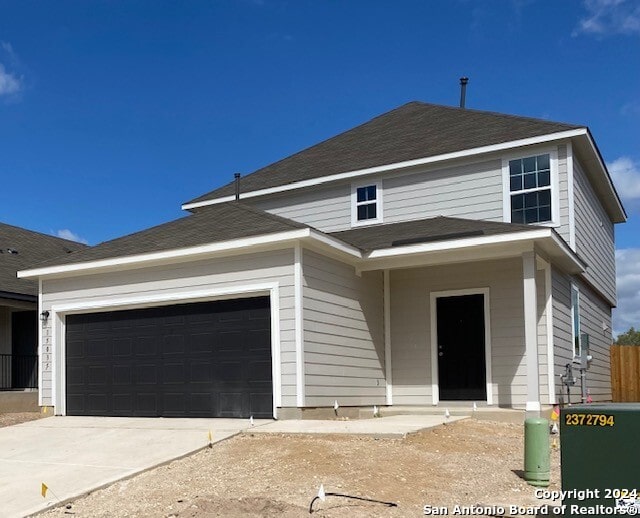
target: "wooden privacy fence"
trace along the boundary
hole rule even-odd
[[[614,402],[640,402],[640,346],[612,345],[610,350],[611,366],[611,374],[612,396]]]

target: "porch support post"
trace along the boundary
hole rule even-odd
[[[524,322],[526,362],[527,370],[527,377],[526,384],[527,388],[526,411],[527,417],[540,417],[539,362],[537,336],[537,311],[536,288],[536,255],[533,251],[523,253],[522,257],[523,265]]]
[[[391,351],[391,325],[390,274],[389,270],[385,269],[383,274],[384,296],[383,310],[384,314],[384,335],[385,357],[386,398],[386,404],[392,406],[393,402]]]
[[[552,270],[550,262],[545,262],[544,268],[545,282],[545,306],[547,341],[547,370],[548,384],[549,404],[554,405],[557,403],[555,389],[555,354],[553,326],[553,310],[552,287]]]
[[[294,310],[295,332],[296,366],[296,401],[297,407],[305,407],[305,388],[306,390],[305,377],[304,346],[303,321],[303,295],[302,248],[299,242],[296,242],[294,249]]]

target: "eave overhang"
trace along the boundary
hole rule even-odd
[[[613,223],[623,223],[627,221],[627,215],[623,205],[604,160],[589,130],[585,129],[572,138],[572,145],[574,149],[580,156],[580,161],[586,170],[585,172],[593,185]]]
[[[586,265],[551,228],[535,228],[530,231],[511,232],[495,235],[454,239],[365,251],[314,229],[307,228],[284,232],[167,251],[25,270],[17,273],[19,278],[58,278],[150,267],[174,263],[257,252],[264,250],[288,247],[298,242],[323,252],[352,265],[359,271],[413,267],[514,257],[531,250],[538,250],[569,273],[583,273]]]
[[[250,237],[157,252],[110,258],[84,262],[58,265],[19,271],[17,275],[20,278],[57,278],[149,267],[210,258],[257,252],[263,250],[287,247],[300,240],[317,243],[320,247],[327,247],[342,257],[354,259],[361,259],[362,255],[358,249],[320,232],[309,228],[304,228],[284,232],[254,236]]]
[[[527,251],[538,251],[570,274],[584,273],[586,265],[551,228],[535,228],[530,231],[516,232],[487,236],[448,240],[400,247],[395,247],[373,250],[364,254],[359,270],[364,271],[450,264],[517,257]]]

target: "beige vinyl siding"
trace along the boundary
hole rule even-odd
[[[577,282],[580,294],[581,333],[589,334],[589,351],[593,358],[587,373],[587,386],[594,401],[612,401],[610,372],[610,348],[612,343],[611,320],[611,307],[584,282]]]
[[[610,346],[612,342],[611,327],[611,307],[585,283],[578,279],[573,279],[573,283],[578,287],[580,302],[580,316],[581,334],[589,334],[590,354],[594,357],[587,374],[587,387],[595,401],[611,401],[610,368]],[[566,387],[561,384],[560,375],[565,372],[566,363],[572,364],[577,382],[571,389],[571,403],[579,402],[581,396],[579,366],[573,363],[573,344],[571,306],[571,288],[572,278],[554,269],[553,276],[554,347],[556,375],[556,390],[560,401],[566,402]]]
[[[590,183],[577,160],[574,157],[575,224],[576,253],[587,262],[586,279],[605,295],[614,305],[616,298],[616,274],[614,226],[601,204]]]
[[[568,181],[567,148],[566,144],[558,147],[558,163],[559,211],[559,226],[555,229],[568,245],[570,243],[569,204]]]
[[[382,181],[383,224],[443,216],[480,220],[504,221],[504,180],[502,170],[502,159],[532,155],[549,151],[550,147],[534,147],[511,152],[507,155],[495,153],[475,162],[461,161],[454,165],[439,164],[415,167],[412,171],[391,171],[361,178],[291,191],[279,194],[244,199],[245,202],[268,212],[306,224],[325,232],[341,231],[352,227],[351,186],[367,185],[377,181]],[[569,242],[569,194],[567,166],[567,145],[557,145],[558,193],[559,235]]]
[[[502,221],[502,174],[500,159],[493,160],[453,167],[443,168],[417,173],[397,176],[389,175],[383,179],[384,207],[384,223],[390,223],[441,216],[446,216],[497,221]]]
[[[333,405],[336,399],[341,406],[385,404],[383,305],[383,272],[364,272],[361,277],[356,275],[353,267],[304,248],[303,253],[303,323],[306,406],[312,407]]]
[[[117,300],[129,296],[186,295],[195,290],[238,287],[254,284],[279,283],[282,406],[295,406],[296,382],[294,324],[294,295],[293,250],[287,249],[223,258],[179,263],[168,265],[50,280],[43,280],[43,310],[51,310],[52,305],[82,302]],[[42,389],[43,405],[52,405],[52,370],[43,369]],[[62,334],[55,337],[55,346],[59,347],[63,340]],[[50,329],[51,317],[46,328]]]
[[[545,270],[537,270],[536,279],[536,288],[537,316],[538,321],[537,326],[538,355],[539,369],[539,380],[540,400],[542,404],[549,403],[549,391],[548,382],[549,376],[548,361],[546,308],[545,277]]]
[[[51,317],[47,321],[41,322],[42,326],[41,340],[39,358],[39,367],[40,385],[39,390],[40,394],[39,398],[42,406],[53,406],[52,387],[53,389],[53,339],[52,334]]]
[[[391,329],[393,392],[394,404],[423,405],[432,403],[431,374],[430,313],[430,292],[489,287],[490,293],[490,311],[493,396],[494,404],[522,406],[526,403],[526,365],[524,339],[524,325],[522,259],[497,260],[466,264],[391,271]],[[540,348],[546,359],[546,345],[541,343]],[[544,332],[540,326],[539,335]]]
[[[565,367],[567,363],[572,363],[573,356],[572,333],[571,300],[571,278],[553,267],[552,274],[552,299],[553,314],[554,358],[555,372],[556,376],[554,381],[558,402],[562,403],[566,402],[566,388],[561,382],[560,376],[565,372]],[[573,397],[575,397],[576,389],[572,388]]]
[[[383,223],[390,223],[434,217],[441,215],[464,218],[503,221],[503,192],[501,162],[499,155],[491,159],[451,166],[434,165],[417,167],[413,172],[395,171],[352,180],[352,182],[324,185],[256,198],[246,198],[245,202],[268,212],[304,223],[325,232],[341,231],[351,228],[351,185],[367,185],[382,180]]]
[[[325,232],[330,232],[348,229],[351,225],[350,184],[344,184],[321,186],[289,192],[275,196],[246,199],[246,203],[251,203],[258,209],[306,224]]]
[[[432,165],[416,167],[413,171],[391,171],[336,184],[323,185],[257,198],[248,198],[244,201],[265,211],[301,222],[326,232],[331,232],[349,229],[352,223],[351,192],[352,185],[365,185],[382,180],[383,224],[443,216],[480,220],[504,221],[502,154],[496,153],[477,162],[464,161],[454,165]],[[558,153],[558,191],[560,223],[556,230],[569,243],[569,205],[567,163],[567,145],[561,145],[557,147]],[[550,149],[546,148],[525,149],[520,153],[512,152],[513,156],[527,156]]]

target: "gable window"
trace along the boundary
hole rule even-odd
[[[358,225],[382,222],[381,187],[380,182],[373,182],[369,184],[357,185],[352,186],[352,225]]]
[[[551,170],[551,162],[549,153],[533,156],[509,160],[509,182],[511,223],[530,223],[551,222],[553,218],[552,205]]]
[[[578,289],[575,285],[571,285],[571,308],[572,326],[573,348],[573,358],[579,358],[582,352],[581,341],[580,311],[580,298]]]

